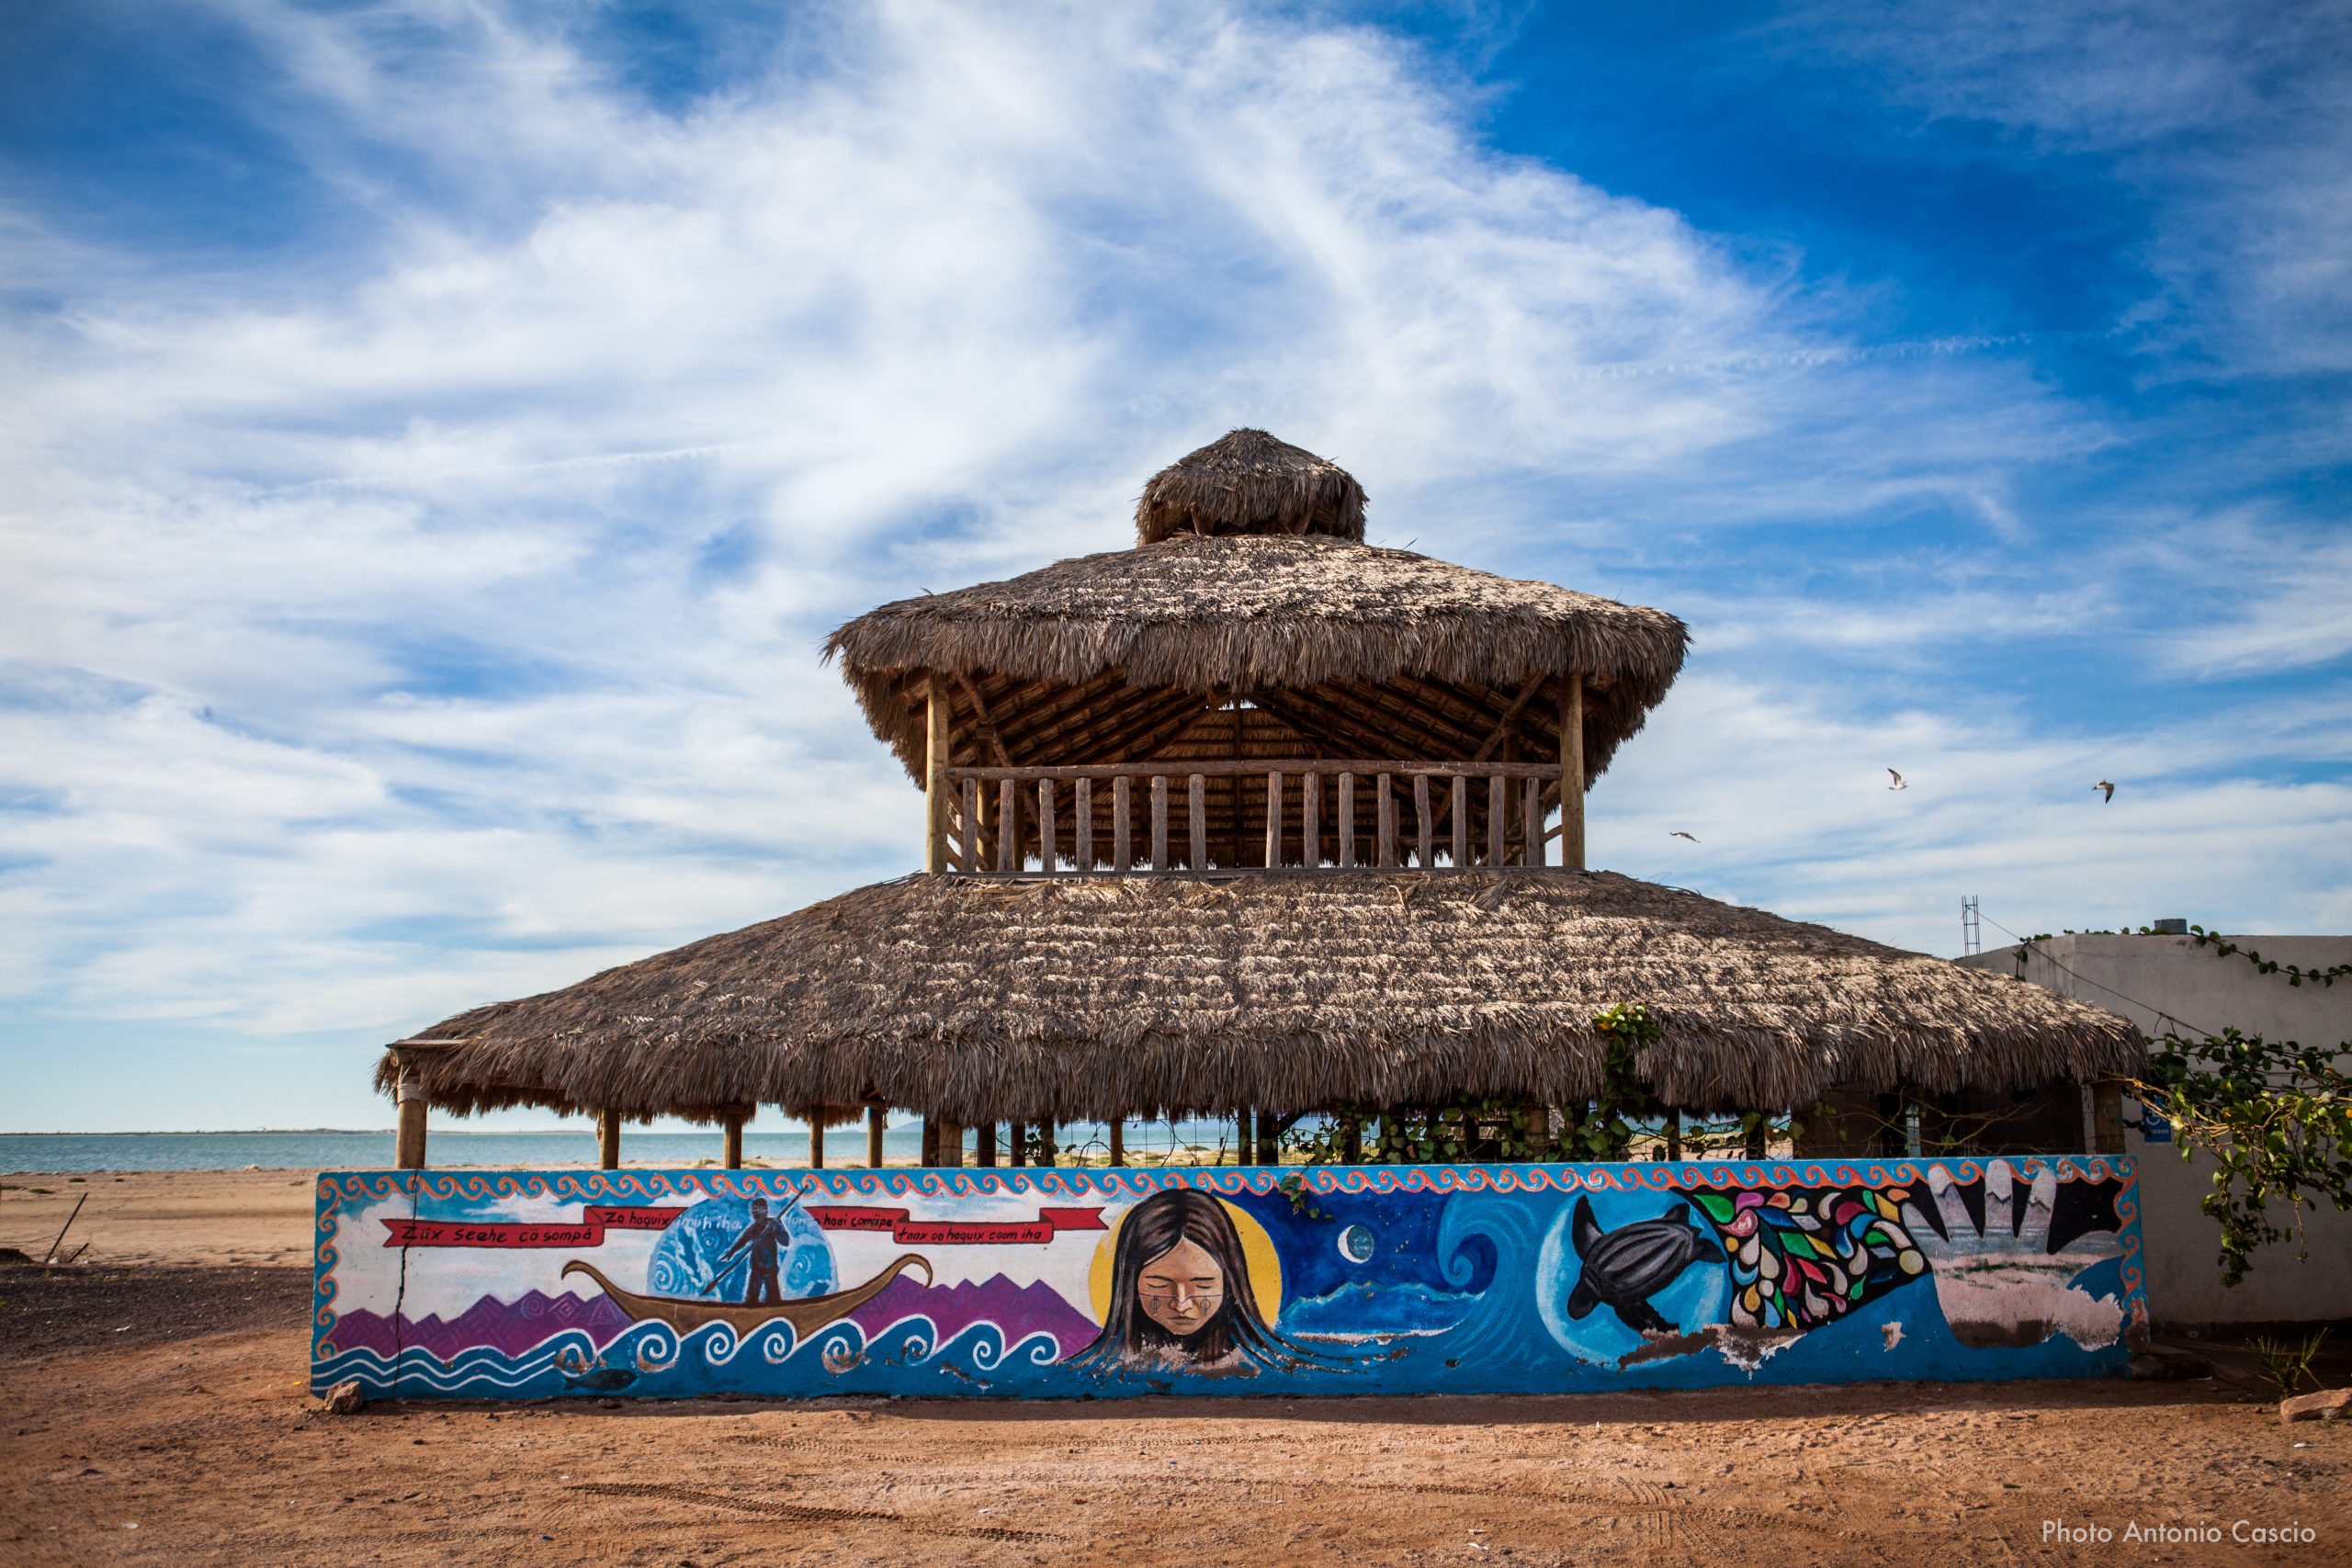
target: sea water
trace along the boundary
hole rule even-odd
[[[391,1168],[395,1159],[394,1133],[388,1129],[114,1134],[0,1134],[0,1173],[217,1169],[365,1169]],[[595,1134],[588,1128],[503,1132],[445,1129],[436,1125],[428,1132],[428,1161],[434,1167],[592,1168],[598,1162]],[[1128,1129],[1129,1157],[1152,1161],[1180,1147],[1200,1163],[1235,1163],[1237,1138],[1231,1122],[1160,1122]],[[722,1159],[722,1132],[715,1128],[685,1131],[623,1131],[622,1154],[627,1165],[671,1168]],[[809,1143],[804,1129],[746,1131],[745,1157],[769,1167],[805,1167]],[[828,1129],[826,1149],[830,1164],[863,1164],[866,1131],[862,1123]],[[917,1164],[921,1151],[921,1124],[911,1120],[889,1126],[884,1138],[888,1164]],[[1064,1127],[1057,1136],[1064,1151],[1105,1153],[1107,1129],[1080,1123]]]

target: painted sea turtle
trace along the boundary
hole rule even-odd
[[[1568,1317],[1580,1320],[1602,1303],[1610,1306],[1628,1327],[1639,1332],[1671,1333],[1676,1329],[1646,1300],[1666,1287],[1693,1263],[1724,1258],[1720,1245],[1696,1229],[1686,1203],[1676,1203],[1661,1218],[1635,1222],[1604,1233],[1595,1219],[1589,1198],[1579,1196],[1572,1218],[1571,1240],[1582,1265],[1578,1281],[1566,1303]]]

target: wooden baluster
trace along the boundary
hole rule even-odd
[[[998,833],[998,872],[1001,874],[1016,873],[1022,869],[1018,827],[1018,788],[1014,781],[1009,778],[1002,780],[1000,788]]]
[[[1585,816],[1584,677],[1580,674],[1570,676],[1561,705],[1560,723],[1562,836],[1562,865],[1566,869],[1583,871],[1587,863]]]
[[[1195,773],[1189,775],[1187,803],[1190,868],[1196,874],[1207,869],[1207,821],[1205,780],[1204,774]]]
[[[1491,870],[1504,866],[1507,858],[1508,799],[1507,784],[1503,776],[1498,773],[1487,776],[1488,840],[1487,864]]]
[[[1057,839],[1055,807],[1055,786],[1051,778],[1037,781],[1038,817],[1041,853],[1041,870],[1047,874],[1056,874],[1058,869]]]
[[[1302,866],[1311,870],[1320,866],[1319,818],[1321,779],[1318,772],[1309,771],[1302,776]]]
[[[1427,774],[1415,774],[1414,779],[1414,795],[1417,822],[1419,868],[1426,872],[1433,867],[1433,826],[1430,781]]]
[[[1376,774],[1377,864],[1385,870],[1397,865],[1396,813],[1391,775],[1385,773]]]
[[[1154,872],[1166,872],[1169,868],[1168,834],[1168,783],[1166,774],[1153,774],[1151,781],[1150,801],[1151,818],[1151,863]]]
[[[1124,773],[1113,780],[1114,843],[1113,872],[1123,874],[1132,867],[1131,828],[1132,817],[1131,781]]]
[[[962,869],[968,874],[977,872],[979,868],[981,851],[978,808],[979,789],[977,780],[967,778],[963,781],[961,795],[962,825],[961,853],[960,859]]]
[[[1338,812],[1337,833],[1338,862],[1341,868],[1352,868],[1356,865],[1355,846],[1355,776],[1353,773],[1344,771],[1339,775],[1337,807]]]
[[[1093,869],[1093,832],[1091,781],[1081,777],[1074,784],[1075,843],[1075,864],[1080,874],[1091,873]]]
[[[1455,870],[1466,869],[1468,863],[1468,783],[1466,775],[1457,774],[1451,781],[1452,860]]]
[[[1276,869],[1282,864],[1283,837],[1283,774],[1280,770],[1269,772],[1267,788],[1267,822],[1265,840],[1265,865],[1267,869]]]
[[[1540,779],[1531,777],[1523,780],[1523,809],[1525,841],[1524,864],[1531,867],[1542,866],[1545,862],[1543,822],[1542,783]]]

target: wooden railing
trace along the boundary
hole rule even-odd
[[[1558,764],[1260,759],[1106,765],[946,768],[931,863],[948,871],[1001,874],[1145,874],[1244,869],[1344,870],[1361,868],[1479,869],[1546,863],[1546,813],[1558,803]]]

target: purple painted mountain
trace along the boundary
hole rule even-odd
[[[849,1315],[870,1338],[895,1324],[916,1315],[930,1319],[935,1327],[940,1345],[976,1322],[992,1322],[1001,1330],[1007,1348],[1040,1331],[1054,1337],[1064,1359],[1093,1341],[1099,1327],[1077,1311],[1059,1293],[1042,1282],[1016,1285],[1001,1273],[983,1282],[960,1281],[948,1286],[925,1286],[902,1274],[879,1294]]]
[[[411,1351],[421,1351],[447,1363],[463,1350],[488,1346],[511,1358],[531,1348],[554,1335],[571,1328],[585,1331],[598,1350],[630,1327],[633,1320],[605,1296],[582,1297],[565,1292],[551,1297],[533,1290],[510,1303],[486,1296],[447,1322],[436,1314],[402,1322],[362,1309],[340,1314],[329,1337],[337,1352],[368,1348],[389,1359],[403,1345]]]

